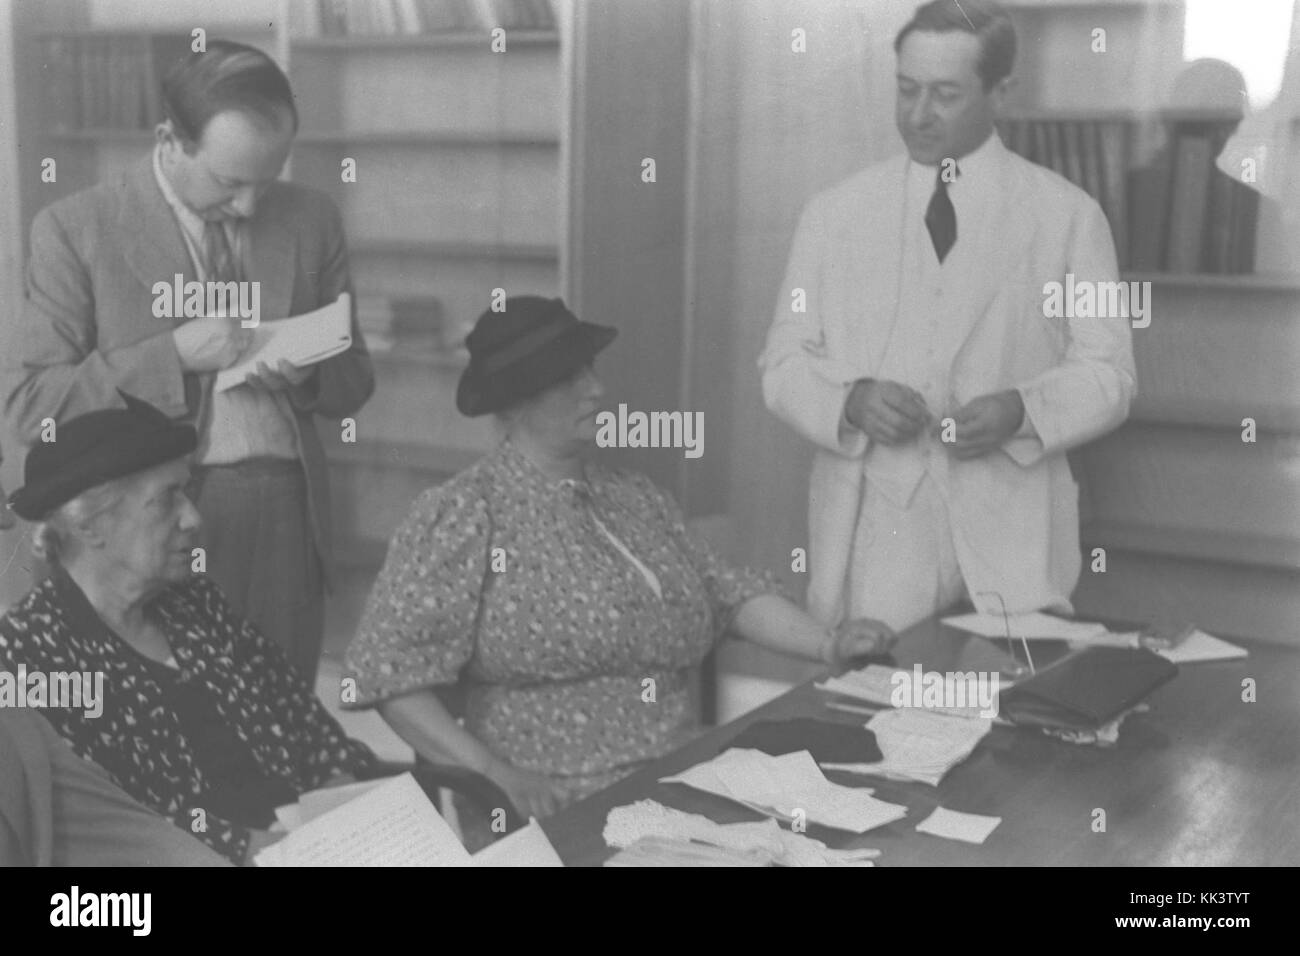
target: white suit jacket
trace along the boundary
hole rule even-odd
[[[967,587],[979,609],[997,613],[1001,605],[977,592],[998,592],[1011,613],[1049,607],[1066,609],[1079,574],[1078,495],[1064,452],[1114,428],[1125,419],[1136,388],[1129,320],[1123,317],[1044,318],[1044,285],[1067,280],[1116,281],[1117,268],[1111,232],[1098,203],[1063,178],[1006,150],[994,135],[997,211],[984,222],[960,223],[959,241],[973,242],[978,255],[966,256],[955,287],[963,291],[945,321],[942,361],[948,363],[950,390],[957,403],[1014,387],[1023,397],[1029,428],[1005,443],[1002,450],[965,462],[949,459],[947,490],[951,526]],[[925,474],[926,461],[916,442],[895,448],[876,444],[854,430],[841,441],[840,423],[849,384],[863,377],[881,377],[899,301],[905,186],[910,159],[905,155],[881,162],[812,198],[801,216],[772,326],[759,363],[766,405],[818,446],[809,495],[810,561],[809,609],[823,624],[839,621],[846,606],[846,577],[865,481],[903,507]],[[806,310],[794,311],[792,291],[804,290]],[[858,586],[888,588],[890,581],[868,581]]]

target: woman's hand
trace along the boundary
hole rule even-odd
[[[563,790],[544,776],[514,767],[502,761],[495,761],[493,767],[489,769],[486,775],[503,790],[521,816],[542,818],[551,815],[565,803],[565,794]]]
[[[843,621],[834,628],[823,646],[823,659],[828,663],[838,667],[858,658],[887,653],[897,641],[897,636],[889,626],[878,620],[866,618]]]

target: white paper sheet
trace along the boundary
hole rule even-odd
[[[238,363],[218,373],[213,388],[219,392],[241,385],[262,361],[274,370],[280,358],[300,367],[317,363],[344,351],[351,346],[351,295],[344,292],[335,302],[310,312],[287,318],[260,322],[253,332],[253,344]]]
[[[1240,659],[1248,656],[1248,650],[1220,639],[1197,629],[1187,638],[1175,647],[1157,650],[1158,654],[1175,663],[1189,663]]]
[[[1083,641],[1109,633],[1103,624],[1092,622],[1070,621],[1038,612],[1010,615],[1005,618],[999,614],[970,613],[943,618],[940,623],[989,638],[1007,638],[1008,629],[1014,639],[1046,639],[1076,641]]]
[[[946,838],[981,845],[1001,822],[1001,817],[988,816],[964,813],[937,807],[931,815],[917,826],[916,831]]]
[[[564,867],[563,862],[536,819],[530,819],[528,825],[501,838],[472,856],[471,865],[478,867]]]
[[[279,842],[259,852],[254,859],[258,866],[470,866],[470,857],[450,827],[437,812],[410,773],[404,773],[299,827]]]
[[[677,782],[739,802],[749,807],[787,820],[797,818],[800,810],[806,822],[858,833],[892,822],[906,815],[906,807],[875,799],[868,790],[835,784],[825,778],[808,751],[774,757],[760,751],[732,748],[712,760],[699,764],[679,774],[663,778],[662,782]]]
[[[937,786],[951,768],[967,758],[991,728],[991,720],[940,714],[921,708],[902,708],[883,711],[873,716],[866,726],[874,733],[884,759],[878,763],[825,764],[826,769],[874,775],[890,779],[920,782]]]

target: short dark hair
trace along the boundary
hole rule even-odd
[[[912,18],[899,32],[894,43],[895,53],[899,52],[907,36],[913,32],[947,32],[958,30],[977,36],[981,49],[977,70],[986,92],[1011,74],[1015,61],[1017,42],[1014,27],[1010,17],[1000,5],[992,0],[931,0],[916,10]]]
[[[198,143],[212,117],[225,110],[238,110],[254,114],[273,124],[279,122],[281,109],[288,109],[296,131],[298,118],[292,91],[287,77],[271,58],[256,48],[231,41],[211,40],[203,52],[197,52],[176,63],[167,71],[161,84],[164,113],[180,136],[189,142]]]

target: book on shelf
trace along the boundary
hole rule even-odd
[[[295,34],[303,37],[394,36],[487,31],[498,27],[534,30],[554,30],[556,21],[549,0],[292,0],[291,23]]]
[[[1235,127],[1235,119],[1167,118],[1167,144],[1142,165],[1134,166],[1131,155],[1138,138],[1133,129],[1139,122],[1155,122],[1159,119],[1109,118],[1070,120],[1012,118],[999,124],[1004,143],[1018,154],[1061,175],[1096,199],[1111,225],[1120,268],[1136,271],[1227,274],[1252,273],[1260,197],[1253,188],[1218,170],[1214,163]]]
[[[1177,137],[1174,151],[1173,172],[1165,266],[1167,271],[1175,273],[1193,273],[1200,270],[1204,243],[1212,159],[1211,142],[1209,136],[1185,134]]]
[[[106,35],[56,36],[45,40],[50,76],[44,90],[48,128],[56,132],[71,132],[85,130],[147,130],[162,119],[160,80],[172,63],[188,54],[190,41],[187,36],[174,35]]]

